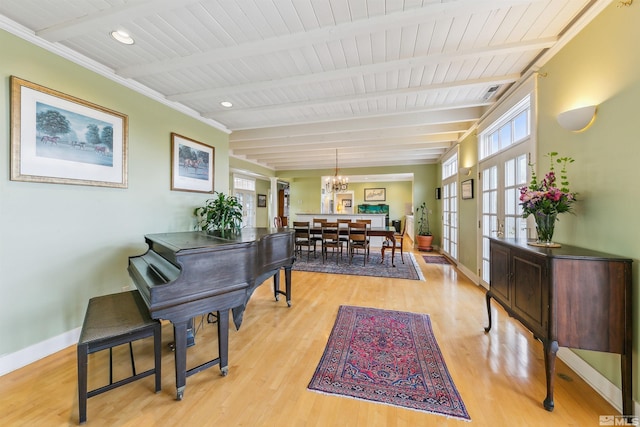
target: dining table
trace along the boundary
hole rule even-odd
[[[395,234],[397,231],[395,227],[391,226],[384,227],[371,227],[367,228],[367,232],[368,236],[375,237],[383,237],[389,239],[391,242],[390,249],[392,252],[391,257],[391,261],[392,267],[396,267],[395,264]],[[320,235],[322,231],[320,227],[315,226],[310,228],[310,232],[313,236],[313,234]],[[348,235],[348,229],[344,227],[339,227],[339,235]],[[383,246],[381,249],[381,262],[385,262],[384,261],[385,250],[390,248],[388,247]]]

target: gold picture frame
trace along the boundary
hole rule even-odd
[[[17,181],[127,188],[128,116],[70,95],[28,81],[12,75],[10,79],[11,89],[11,167],[10,180]]]
[[[171,190],[178,191],[209,193],[214,193],[214,178],[215,148],[184,136],[171,132]]]

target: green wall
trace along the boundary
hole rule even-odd
[[[202,204],[209,194],[170,191],[170,133],[175,132],[215,147],[215,189],[226,192],[228,188],[228,135],[198,120],[189,117],[10,34],[0,30],[0,74],[2,81],[0,88],[0,148],[4,155],[0,164],[0,269],[2,297],[0,301],[0,357],[62,335],[80,326],[89,297],[120,291],[131,284],[127,271],[128,257],[145,253],[144,235],[148,233],[188,230],[196,224],[191,214],[194,207]],[[9,116],[10,101],[9,78],[12,74],[21,78],[126,114],[129,120],[128,189],[9,181],[9,155],[10,151]]]
[[[552,150],[576,160],[569,168],[570,189],[579,193],[579,201],[575,206],[575,216],[564,214],[555,228],[554,240],[633,258],[633,315],[635,400],[638,401],[638,339],[640,328],[638,278],[640,253],[638,215],[640,208],[637,186],[640,179],[638,136],[638,114],[640,110],[640,51],[636,43],[640,38],[640,6],[618,8],[614,2],[540,71],[547,76],[538,78],[539,100],[538,159]],[[596,120],[590,128],[580,133],[572,133],[561,128],[556,121],[557,114],[571,108],[598,104]],[[619,357],[603,353],[576,351],[582,358],[616,384],[620,384]],[[547,165],[541,160],[538,174],[544,173]]]

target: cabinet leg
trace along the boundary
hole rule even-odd
[[[623,415],[630,416],[634,416],[634,407],[632,395],[632,362],[630,341],[629,339],[629,344],[626,349],[627,354],[621,354],[621,369],[622,389],[623,411]]]
[[[488,315],[488,326],[484,328],[485,332],[489,332],[491,330],[492,324],[491,306],[490,304],[491,296],[489,292],[487,292],[486,295],[486,303]]]
[[[555,377],[555,368],[556,354],[558,350],[558,345],[557,341],[552,341],[550,342],[545,340],[543,343],[544,345],[544,353],[546,373],[547,395],[543,403],[544,408],[548,411],[553,411],[554,407],[554,400],[553,396]]]

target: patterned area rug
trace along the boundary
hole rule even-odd
[[[446,257],[442,256],[428,256],[424,255],[423,258],[427,264],[450,264],[449,260]]]
[[[452,380],[432,331],[429,315],[360,307],[340,306],[337,318],[323,355],[308,388],[315,391],[393,405],[469,421],[470,417]]]
[[[337,274],[370,276],[392,278],[398,278],[416,280],[425,280],[419,267],[412,253],[405,253],[405,263],[403,264],[398,253],[396,254],[395,263],[396,267],[392,267],[390,254],[386,254],[384,263],[381,263],[381,254],[377,251],[371,251],[369,261],[363,266],[363,255],[359,254],[354,257],[351,265],[346,254],[336,265],[335,255],[330,254],[323,265],[320,253],[314,258],[313,252],[307,262],[306,254],[299,256],[293,266],[293,270]]]

